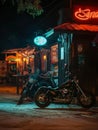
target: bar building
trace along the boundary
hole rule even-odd
[[[47,47],[41,47],[38,51],[34,48],[29,47],[16,50],[13,51],[17,52],[17,57],[13,56],[11,58],[8,54],[5,60],[10,62],[9,63],[9,70],[15,68],[14,65],[16,66],[16,65],[20,66],[22,61],[23,66],[19,67],[19,68],[22,74],[26,64],[30,63],[32,67],[32,69],[33,73],[36,69],[36,68],[40,68],[44,72],[49,70],[53,71],[53,75],[59,86],[63,81],[64,83],[65,79],[64,64],[68,64],[68,68],[72,73],[78,77],[79,81],[80,84],[82,88],[92,91],[95,95],[98,95],[98,3],[93,4],[88,1],[84,2],[77,2],[74,0],[72,0],[76,2],[71,3],[72,1],[70,0],[70,6],[69,8],[65,8],[61,10],[63,14],[62,13],[63,17],[62,23],[57,26],[53,28],[54,32],[53,37],[52,35],[53,40],[56,34],[56,40],[51,43],[48,44]],[[19,60],[19,55],[21,56],[22,60],[19,61]],[[14,60],[15,61],[9,61],[10,60]],[[6,52],[9,53],[9,51]],[[14,59],[18,59],[18,60]]]
[[[65,22],[55,27],[54,28],[55,33],[58,32],[59,32],[58,41],[58,74],[58,81],[60,85],[64,80],[64,73],[63,68],[64,64],[68,64],[70,70],[78,77],[81,87],[87,90],[93,91],[92,92],[96,95],[98,95],[98,3],[94,4],[92,4],[89,2],[85,2],[83,3],[79,2],[71,5],[71,8],[67,9],[64,10],[66,15],[64,16],[65,18]]]

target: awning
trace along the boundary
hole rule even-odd
[[[10,53],[10,54],[13,53],[17,53],[22,55],[26,57],[28,57],[29,55],[29,57],[34,54],[35,54],[35,48],[31,46],[28,46],[24,48],[18,48],[6,50],[1,53],[5,54]]]
[[[93,32],[98,32],[98,25],[82,24],[70,23],[65,23],[60,25],[59,25],[55,27],[54,26],[54,31],[62,31],[66,32],[69,31],[73,32],[78,31]]]

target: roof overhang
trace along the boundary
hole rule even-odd
[[[80,32],[78,31],[82,32],[80,31],[87,32],[98,32],[98,25],[84,24],[70,23],[65,23],[60,25],[59,25],[55,27],[54,26],[54,31],[65,32],[75,32],[77,31]]]

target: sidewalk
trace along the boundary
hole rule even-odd
[[[17,86],[13,85],[5,84],[0,84],[0,93],[6,93],[13,94],[17,94],[18,95],[17,91]],[[22,89],[22,87],[19,87],[18,90],[19,88],[18,92],[19,90],[19,95]]]

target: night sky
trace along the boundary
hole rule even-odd
[[[42,2],[41,4],[44,10],[44,13],[40,16],[38,16],[34,18],[26,13],[26,12],[19,14],[17,14],[16,8],[8,4],[8,3],[4,6],[0,6],[0,52],[7,49],[17,48],[22,47],[26,47],[28,45],[32,45],[33,43],[33,38],[37,32],[42,32],[42,33],[51,28],[57,25],[58,20],[59,18],[58,11],[63,5],[63,0],[60,2],[57,0],[48,0],[51,2],[47,2],[47,0],[42,0]]]

